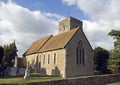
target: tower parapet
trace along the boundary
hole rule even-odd
[[[69,17],[59,22],[59,34],[70,30],[78,27],[82,29],[83,23],[83,22],[79,20],[72,17]]]

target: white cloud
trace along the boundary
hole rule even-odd
[[[24,53],[28,46],[35,40],[47,35],[54,34],[57,32],[57,23],[59,20],[59,19],[63,18],[63,17],[57,14],[47,13],[39,11],[31,11],[28,9],[18,5],[12,2],[12,1],[5,3],[1,1],[0,2],[0,42],[1,45],[6,44],[8,44],[16,40],[16,41],[18,48],[19,52],[17,53],[21,56]],[[51,16],[45,16],[49,14]],[[51,17],[52,15],[52,19]]]
[[[44,16],[48,17],[55,20],[59,20],[60,21],[64,19],[65,17],[59,15],[54,13],[55,14],[51,13],[47,12],[49,13],[44,13]]]
[[[40,38],[46,35],[53,34],[57,33],[57,22],[65,17],[59,15],[55,13],[44,12],[40,11],[32,11],[28,9],[23,7],[16,4],[11,1],[9,3],[5,3],[1,1],[0,2],[0,45],[12,43],[14,39],[15,41],[16,39],[17,46],[19,51],[19,55],[22,55],[30,44],[35,40]],[[110,49],[113,47],[113,43],[112,38],[107,35],[110,30],[111,32],[111,29],[120,29],[120,9],[120,1],[118,0],[62,0],[64,4],[66,4],[69,6],[73,5],[78,7],[81,10],[87,15],[88,15],[91,20],[83,20],[84,24],[84,29],[85,33],[90,41],[90,42],[94,48],[95,47],[100,46],[105,48]]]
[[[27,32],[27,33],[31,32],[35,33],[39,33],[39,31],[44,34],[49,33],[53,30],[55,29],[55,24],[58,24],[54,21],[49,20],[47,17],[46,17],[39,11],[31,11],[27,9],[17,5],[11,2],[6,4],[3,3],[0,8],[0,15],[2,16],[1,19],[8,20],[10,22],[12,22],[13,26],[15,31],[20,32]],[[51,30],[50,32],[45,30]],[[50,29],[47,29],[48,28]]]
[[[69,6],[74,5],[75,5],[77,0],[62,0],[65,5],[67,3]]]
[[[107,35],[109,31],[110,33],[111,29],[112,28],[107,28],[106,24],[105,26],[104,23],[100,22],[93,22],[84,20],[84,31],[90,42],[92,44],[93,48],[99,46],[104,48],[109,49],[113,48],[113,42],[112,38]]]
[[[69,6],[73,5],[77,7],[84,12],[84,14],[88,15],[91,20],[84,20],[84,29],[85,33],[90,41],[93,47],[97,47],[98,46],[105,47],[103,48],[109,49],[113,48],[113,42],[112,38],[107,35],[109,31],[110,32],[113,29],[120,29],[120,9],[119,11],[120,7],[120,0],[88,0],[90,1],[86,0],[71,0],[73,1],[66,0],[62,0],[63,2],[64,3],[68,5]]]
[[[120,19],[119,15],[120,11],[120,9],[119,11],[120,7],[119,4],[120,6],[120,1],[118,0],[88,0],[90,1],[86,0],[71,0],[73,1],[66,0],[62,0],[64,4],[65,2],[67,5],[72,4],[70,5],[75,5],[76,6],[91,18],[94,19],[101,19],[99,18],[107,20],[113,20]]]

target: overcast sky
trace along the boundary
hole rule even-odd
[[[71,16],[76,18],[82,20],[84,24],[83,28],[85,33],[93,48],[100,46],[108,50],[112,49],[113,47],[113,39],[107,35],[112,29],[119,29],[120,31],[120,0],[1,0],[0,3],[0,45],[3,45],[11,43],[12,43],[15,39],[18,50],[18,55],[21,56],[25,52],[32,42],[45,36],[52,34],[57,34],[58,30],[58,22],[63,19],[70,15]]]

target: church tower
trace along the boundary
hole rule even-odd
[[[82,28],[83,22],[70,16],[70,17],[67,18],[59,22],[59,34],[70,30],[75,28],[80,27],[81,30]]]

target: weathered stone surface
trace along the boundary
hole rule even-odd
[[[72,17],[69,17],[65,19],[60,22],[59,23],[59,34],[64,32],[68,31],[77,27],[80,27],[82,30],[83,22]]]
[[[35,83],[21,84],[0,84],[1,85],[103,85],[116,82],[120,82],[120,74],[114,74],[110,75],[98,76],[87,77],[79,78],[80,77],[76,78],[73,78],[61,80],[53,81],[41,82]]]

